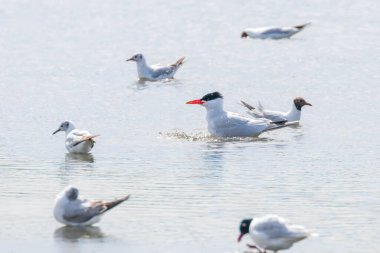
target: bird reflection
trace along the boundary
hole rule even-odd
[[[77,242],[81,239],[100,239],[105,237],[105,235],[101,230],[100,228],[95,226],[79,227],[68,226],[64,226],[59,228],[54,231],[54,238],[69,242]]]
[[[67,153],[65,157],[65,162],[68,163],[80,163],[85,162],[90,163],[94,163],[95,160],[92,154],[90,153],[81,154],[77,153]]]
[[[205,162],[208,167],[217,168],[222,168],[224,163],[223,162],[223,157],[225,150],[224,151],[225,142],[209,142],[206,144],[206,148],[207,148],[204,152],[203,158]]]

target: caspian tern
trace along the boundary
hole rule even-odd
[[[300,120],[302,107],[306,105],[311,106],[313,105],[307,102],[306,102],[304,98],[300,97],[297,97],[293,99],[292,105],[290,110],[286,112],[273,111],[264,109],[260,102],[259,105],[257,109],[249,104],[241,100],[242,105],[246,107],[249,111],[247,113],[257,118],[264,118],[268,119],[273,122],[280,122],[287,121],[291,122]]]
[[[95,142],[93,139],[100,135],[94,135],[88,132],[88,131],[76,129],[75,124],[71,121],[63,121],[57,130],[53,132],[53,135],[60,131],[65,131],[66,135],[65,144],[67,150],[71,153],[86,153],[90,152],[93,147]]]
[[[54,211],[54,216],[57,221],[66,225],[73,226],[89,226],[95,223],[99,222],[103,214],[109,210],[127,200],[128,200],[129,196],[111,201],[92,201],[84,199],[78,199],[78,195],[79,193],[78,189],[72,186],[69,186],[56,196]]]
[[[278,216],[274,215],[266,215],[266,216],[254,218],[255,219],[245,219],[241,222],[240,227],[240,234],[238,238],[239,243],[245,234],[249,234],[256,245],[247,244],[248,247],[257,249],[260,252],[266,252],[266,250],[270,250],[276,252],[280,250],[289,249],[294,243],[313,235],[302,226],[296,225],[291,225],[287,224],[286,220]]]
[[[157,65],[159,64],[153,65],[148,65],[146,62],[145,57],[141,54],[140,53],[133,55],[130,59],[125,60],[127,61],[135,61],[137,64],[138,77],[142,80],[156,81],[166,79],[170,79],[174,78],[174,75],[179,68],[183,65],[185,57],[182,57],[175,62],[175,63],[165,66]]]
[[[272,130],[295,124],[291,122],[279,124],[273,124],[270,120],[264,119],[255,120],[250,118],[247,118],[235,113],[229,112],[224,111],[223,106],[223,96],[218,92],[214,92],[208,94],[204,96],[200,99],[192,100],[185,103],[188,104],[198,104],[203,106],[206,108],[207,112],[208,131],[213,135],[219,137],[255,137],[266,131]]]
[[[278,39],[289,38],[301,31],[307,26],[311,24],[312,23],[306,23],[306,24],[290,27],[273,27],[251,28],[245,28],[241,35],[241,38],[244,38],[249,37],[255,39]]]

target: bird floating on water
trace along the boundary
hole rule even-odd
[[[129,199],[130,195],[122,198],[111,201],[93,201],[85,199],[78,199],[79,190],[73,186],[69,186],[56,196],[54,211],[54,216],[57,221],[66,225],[73,226],[89,226],[95,223],[99,222],[104,213],[115,207],[125,201]]]
[[[158,64],[152,65],[148,65],[146,62],[145,57],[141,54],[139,53],[134,55],[130,58],[125,61],[135,61],[137,65],[137,70],[139,79],[142,80],[155,81],[169,79],[173,79],[175,74],[179,68],[183,65],[185,58],[186,57],[182,57],[175,62],[175,63],[164,66]]]
[[[256,108],[253,106],[241,100],[242,105],[246,107],[249,111],[247,113],[257,118],[264,118],[268,119],[273,122],[294,121],[299,121],[301,117],[301,113],[302,107],[306,105],[311,106],[313,105],[309,103],[303,98],[301,97],[297,97],[293,99],[293,101],[290,110],[286,112],[274,111],[264,109],[264,108],[259,101],[259,106]]]
[[[231,112],[224,111],[223,106],[223,96],[218,92],[215,92],[207,94],[200,99],[192,100],[185,103],[188,104],[197,104],[201,105],[206,108],[207,112],[208,131],[213,135],[219,137],[255,137],[259,135],[264,132],[289,126],[296,124],[293,122],[283,122],[276,124],[264,118],[258,119],[247,118],[235,113]]]
[[[305,24],[296,26],[288,27],[272,27],[250,28],[245,28],[241,35],[241,38],[245,38],[249,37],[255,39],[278,39],[289,38],[303,30],[306,27],[312,23],[307,23]]]
[[[95,141],[94,140],[95,136],[96,137],[100,135],[94,135],[88,132],[88,131],[76,129],[75,124],[71,121],[67,120],[67,121],[62,122],[58,129],[57,130],[53,132],[53,135],[59,132],[60,131],[64,131],[66,134],[65,145],[67,150],[71,153],[87,153],[91,151],[91,150],[94,146]]]

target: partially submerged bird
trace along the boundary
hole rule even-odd
[[[296,26],[288,27],[273,27],[251,28],[245,28],[241,35],[241,38],[244,38],[249,37],[255,39],[278,39],[289,38],[301,31],[307,26],[311,24],[312,23],[307,23],[305,24]]]
[[[302,226],[296,225],[292,225],[288,224],[286,220],[278,216],[274,215],[268,215],[261,217],[257,217],[253,219],[245,219],[241,221],[240,228],[240,234],[238,238],[239,243],[245,234],[249,234],[253,241],[255,245],[246,244],[251,248],[256,248],[260,252],[266,252],[266,250],[270,250],[276,252],[280,250],[289,249],[294,243],[302,240],[312,235],[313,235]]]
[[[175,62],[175,63],[164,66],[156,64],[157,65],[148,65],[146,62],[145,57],[141,54],[140,53],[133,55],[130,59],[125,60],[127,61],[135,61],[137,65],[137,70],[139,79],[153,81],[163,80],[166,79],[173,79],[175,74],[179,68],[183,65],[185,57],[182,57]]]
[[[232,112],[228,112],[224,111],[223,106],[223,96],[218,92],[215,92],[207,94],[200,99],[192,100],[185,103],[188,104],[197,104],[201,105],[206,108],[207,112],[208,131],[213,135],[219,137],[255,137],[266,131],[272,130],[288,126],[295,123],[289,122],[281,122],[281,124],[275,124],[269,120],[265,119],[259,119],[257,120],[249,118],[244,117],[238,114]]]
[[[241,100],[242,105],[246,107],[249,111],[247,113],[257,118],[265,118],[273,122],[279,122],[288,121],[290,122],[295,121],[299,121],[301,117],[301,113],[302,107],[306,105],[311,106],[313,105],[309,103],[303,98],[301,97],[297,97],[293,99],[293,101],[290,110],[286,112],[274,111],[264,109],[260,102],[259,105],[257,109],[253,106]]]
[[[82,200],[78,198],[79,190],[73,186],[69,186],[56,196],[54,211],[54,216],[57,221],[66,225],[73,226],[88,226],[93,224],[99,222],[101,218],[104,213],[125,201],[129,199],[129,195],[125,197],[111,201],[93,201],[84,199]]]
[[[100,135],[94,135],[88,132],[88,131],[76,129],[75,124],[71,121],[63,121],[57,130],[53,132],[53,135],[60,131],[64,131],[66,133],[65,142],[66,149],[71,153],[86,153],[90,152],[93,147],[95,142],[94,138]]]

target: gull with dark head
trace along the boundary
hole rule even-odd
[[[274,215],[267,215],[262,217],[257,217],[253,219],[245,219],[241,221],[240,228],[240,234],[237,240],[239,243],[245,234],[249,234],[255,245],[246,244],[248,247],[257,249],[260,253],[264,253],[268,250],[275,252],[282,250],[289,249],[294,243],[302,240],[314,235],[308,231],[302,226],[296,225],[291,225],[284,219],[278,216]]]
[[[297,97],[293,99],[293,101],[290,110],[286,112],[274,111],[264,109],[260,102],[259,105],[257,109],[253,106],[241,100],[242,105],[246,107],[249,111],[247,113],[257,118],[264,118],[268,119],[273,122],[279,122],[288,121],[290,122],[295,121],[299,121],[301,117],[301,113],[302,107],[306,105],[311,106],[313,105],[309,103],[303,98],[301,97]]]
[[[137,53],[130,58],[125,61],[135,61],[137,65],[137,70],[139,79],[142,80],[155,81],[167,79],[173,79],[175,74],[179,68],[183,65],[185,57],[182,57],[175,62],[175,63],[164,66],[158,64],[154,65],[148,65],[146,62],[145,58],[141,53]]]
[[[95,223],[99,222],[104,213],[108,211],[116,206],[129,199],[129,195],[125,197],[111,201],[93,201],[85,199],[79,199],[78,197],[79,193],[78,189],[72,186],[69,186],[56,196],[54,211],[54,216],[57,221],[66,225],[73,226],[89,226]]]
[[[272,27],[250,28],[245,28],[241,35],[241,38],[245,38],[249,37],[255,39],[278,39],[289,38],[303,30],[306,26],[310,25],[312,23],[307,23],[305,24],[296,26],[288,27]]]
[[[256,119],[247,118],[240,115],[232,112],[228,112],[223,109],[223,96],[218,92],[214,92],[205,95],[200,99],[192,100],[187,102],[187,104],[197,104],[202,106],[206,108],[207,114],[208,131],[213,135],[219,137],[255,137],[259,135],[264,132],[288,126],[295,124],[291,122],[283,122],[276,124],[264,118],[255,120]]]
[[[90,152],[93,147],[95,142],[94,138],[100,135],[94,135],[88,132],[88,131],[76,129],[75,124],[71,121],[67,120],[67,121],[62,122],[58,129],[52,133],[54,134],[53,135],[61,131],[64,131],[66,135],[65,144],[67,150],[71,153],[86,153]]]

